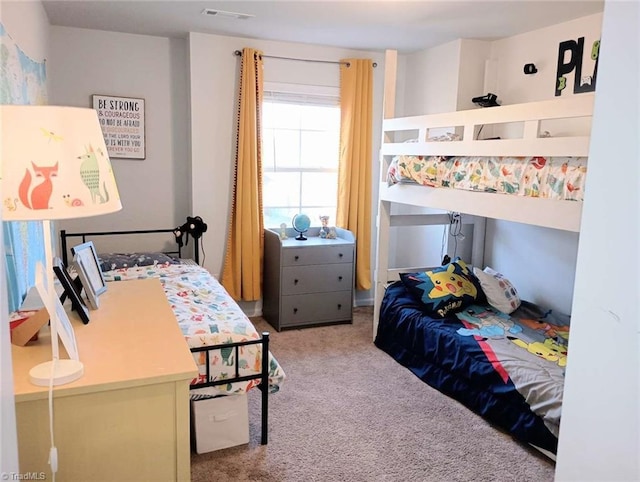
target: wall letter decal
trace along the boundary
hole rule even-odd
[[[559,44],[556,81],[555,96],[560,96],[567,85],[567,79],[566,75],[572,72],[574,73],[574,94],[589,92],[595,91],[597,72],[599,54],[600,40],[597,40],[593,43],[590,54],[590,58],[595,62],[592,75],[582,76],[584,48],[584,37],[580,37],[577,41],[571,40],[564,41]],[[566,53],[570,54],[569,59],[565,61]]]

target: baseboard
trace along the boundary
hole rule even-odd
[[[262,300],[258,301],[249,301],[251,302],[243,301],[237,301],[237,304],[247,317],[257,317],[262,316]]]
[[[354,307],[362,307],[373,306],[374,304],[374,299],[372,298],[365,298],[363,299],[356,299],[354,303]]]

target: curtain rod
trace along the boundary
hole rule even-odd
[[[323,60],[307,59],[287,57],[267,55],[262,54],[262,57],[286,60],[298,61],[311,62],[321,63],[340,64],[344,64],[349,68],[350,64],[349,62],[333,61]],[[234,55],[238,56],[242,56],[242,51],[238,50],[234,50]],[[373,62],[373,68],[377,67],[377,63]]]

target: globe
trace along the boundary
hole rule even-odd
[[[309,229],[310,225],[310,219],[307,215],[303,214],[296,214],[292,220],[292,225],[295,231],[296,231],[300,234],[294,239],[302,241],[307,239],[303,234]]]

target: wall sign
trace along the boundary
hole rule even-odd
[[[559,44],[556,79],[555,96],[560,96],[567,86],[567,79],[566,75],[573,72],[574,78],[573,94],[595,91],[600,45],[600,40],[594,41],[591,47],[590,58],[593,62],[593,69],[591,75],[583,73],[584,41],[584,37],[580,37],[577,41],[573,40],[564,41]]]
[[[144,99],[98,95],[92,95],[93,108],[97,111],[109,156],[113,158],[145,159],[145,108]]]

